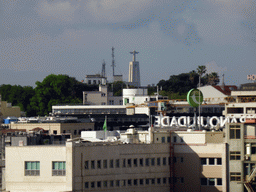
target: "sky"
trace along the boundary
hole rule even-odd
[[[256,74],[256,0],[200,0],[196,1],[168,0],[0,0],[0,84],[8,84],[35,87],[35,81],[42,81],[48,74],[66,74],[80,81],[84,79],[86,75],[91,75],[101,73],[103,59],[106,63],[106,73],[108,81],[112,81],[112,47],[115,47],[115,75],[123,75],[123,81],[128,81],[128,73],[129,63],[132,59],[131,51],[135,50],[140,53],[135,57],[139,61],[141,85],[156,84],[161,80],[168,80],[171,75],[176,75],[196,70],[198,66],[203,65],[207,66],[207,73],[218,72],[222,83],[222,74],[226,85],[238,85],[249,82],[247,75]]]

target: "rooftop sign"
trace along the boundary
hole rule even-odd
[[[187,96],[187,100],[190,106],[195,107],[197,107],[202,104],[203,100],[203,95],[201,91],[197,89],[192,89],[188,92]]]
[[[256,80],[256,75],[254,74],[250,75],[247,75],[247,80],[254,80],[252,81]]]

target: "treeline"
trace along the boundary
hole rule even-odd
[[[78,81],[74,78],[67,75],[57,75],[51,74],[46,77],[42,82],[36,81],[36,87],[34,88],[30,86],[25,86],[23,87],[19,85],[6,85],[4,84],[0,86],[0,91],[3,101],[8,101],[14,106],[20,106],[21,110],[26,112],[26,116],[34,116],[41,115],[39,116],[48,115],[52,110],[52,105],[63,103],[82,103],[82,91],[91,91],[98,90],[98,86],[94,85],[89,85],[82,83]]]
[[[44,78],[42,82],[36,81],[36,87],[15,85],[6,85],[4,84],[0,86],[0,92],[2,96],[2,100],[10,102],[14,106],[20,106],[21,110],[25,112],[27,116],[39,116],[48,115],[52,110],[52,105],[67,103],[73,103],[75,104],[83,102],[83,98],[82,91],[98,91],[98,85],[88,85],[84,83],[77,81],[74,77],[70,77],[67,75],[57,75],[51,74]],[[195,88],[199,85],[199,75],[201,78],[201,85],[217,85],[219,82],[219,77],[217,73],[206,74],[206,66],[199,66],[196,71],[194,70],[188,73],[184,73],[177,75],[173,75],[167,80],[162,80],[157,84],[160,91],[159,93],[164,96],[168,96],[169,99],[185,99],[187,93],[190,89]],[[123,82],[119,81],[108,85],[108,90],[113,92],[115,96],[122,96],[122,89],[128,86]],[[157,91],[156,87],[148,87],[148,94],[151,95]]]
[[[201,86],[206,85],[216,85],[220,82],[219,77],[217,73],[215,72],[208,74],[205,66],[198,66],[198,68],[188,73],[184,73],[177,75],[173,75],[167,80],[162,80],[157,84],[160,90],[160,94],[164,96],[168,96],[169,99],[186,99],[187,92],[191,89],[194,88],[198,87],[199,83],[199,77],[200,75],[201,83],[200,81]]]

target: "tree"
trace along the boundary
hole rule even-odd
[[[214,86],[218,84],[220,80],[218,74],[215,72],[214,72],[208,75],[208,84]]]
[[[198,65],[197,72],[199,75],[199,88],[201,85],[201,80],[202,76],[206,73],[206,66],[199,66]]]

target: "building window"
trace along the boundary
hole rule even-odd
[[[112,179],[110,182],[110,187],[114,187],[114,181]]]
[[[114,105],[114,100],[109,100],[109,105]]]
[[[155,183],[155,179],[153,177],[151,180],[151,184],[154,185]]]
[[[143,166],[143,158],[142,158],[140,159],[139,160],[140,166]]]
[[[128,182],[128,186],[131,186],[132,184],[131,178],[130,180],[129,178],[127,184]]]
[[[180,137],[180,142],[183,143],[184,143],[183,137]]]
[[[113,159],[111,159],[109,165],[110,168],[113,168],[114,164]]]
[[[131,167],[131,159],[128,159],[127,162],[128,167]]]
[[[222,185],[222,178],[217,178],[217,185]]]
[[[176,163],[177,162],[177,158],[175,157],[173,157],[173,162]]]
[[[126,167],[126,159],[123,159],[123,167]]]
[[[146,185],[149,185],[149,179],[145,179],[147,180],[145,181]]]
[[[95,169],[95,161],[91,161],[91,169]]]
[[[217,158],[217,165],[222,165],[222,158]]]
[[[25,164],[25,176],[40,176],[40,162],[38,161],[26,161]]]
[[[155,166],[155,158],[151,158],[151,166]]]
[[[159,158],[157,158],[157,165],[160,166],[161,164],[161,159]]]
[[[107,166],[107,160],[103,160],[103,168],[105,168],[106,170]]]
[[[209,165],[214,165],[215,163],[215,159],[213,158],[209,158]]]
[[[101,160],[98,160],[97,163],[97,168],[100,169],[101,169]]]
[[[207,178],[201,178],[201,185],[207,185]]]
[[[104,92],[103,94],[102,92],[101,97],[105,97],[106,96]]]
[[[163,178],[163,184],[166,184],[167,179],[165,178]]]
[[[102,102],[101,105],[106,105],[106,103],[104,102]]]
[[[91,84],[91,80],[88,80],[88,84]]]
[[[161,178],[157,178],[157,184],[161,184]]]
[[[231,151],[230,154],[230,160],[240,160],[241,158],[241,153],[238,151]]]
[[[93,80],[93,84],[96,84],[96,80]]]
[[[168,135],[167,139],[167,143],[170,143],[170,137]]]
[[[177,141],[177,137],[175,135],[173,138],[173,142],[176,143]]]
[[[134,167],[137,167],[137,159],[134,159],[133,161]]]
[[[74,130],[74,135],[78,134],[77,133],[77,130]]]
[[[98,181],[97,184],[97,188],[101,188],[101,181]]]
[[[149,158],[146,158],[145,161],[145,165],[148,166],[149,166]]]
[[[89,169],[89,161],[85,161],[85,166],[84,167],[85,169]]]
[[[89,182],[85,182],[85,188],[88,189],[89,187]]]
[[[181,163],[183,163],[183,157],[181,157]]]
[[[91,182],[91,188],[95,188],[95,182]]]
[[[209,178],[208,183],[209,181],[208,185],[209,183],[209,186],[214,186],[215,184],[215,178]]]
[[[230,125],[230,139],[240,139],[241,137],[241,130],[240,125]]]
[[[123,105],[123,100],[119,100],[119,104],[122,105]]]
[[[116,180],[116,187],[119,187],[120,185],[120,180]]]
[[[163,165],[166,165],[166,157],[163,157]]]
[[[161,139],[163,144],[164,142],[165,144],[165,137],[162,137]]]
[[[64,161],[60,162],[52,162],[52,176],[65,176],[66,174],[66,162]]]
[[[140,179],[140,185],[144,185],[144,180],[142,179]]]
[[[207,163],[207,158],[200,158],[201,162],[201,165],[206,165]]]
[[[184,178],[182,176],[180,179],[181,184],[182,183],[184,183]]]
[[[116,159],[116,168],[119,168],[120,166],[119,159]]]
[[[126,186],[126,180],[122,180],[121,186]]]
[[[134,179],[134,184],[133,182],[134,186],[137,186],[138,182],[138,180],[136,179]]]
[[[237,172],[230,172],[230,181],[241,181],[241,173]]]
[[[103,187],[106,188],[108,187],[108,181],[103,181]]]

